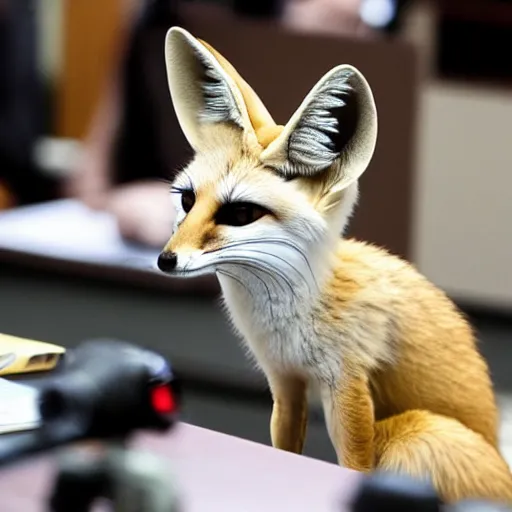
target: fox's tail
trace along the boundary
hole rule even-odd
[[[512,474],[506,462],[494,447],[489,444],[480,434],[472,431],[456,420],[421,410],[412,410],[376,423],[376,434],[377,469],[404,473],[417,478],[429,478],[439,494],[446,502],[453,502],[468,499],[490,500],[512,504]]]

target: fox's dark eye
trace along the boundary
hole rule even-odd
[[[228,203],[223,205],[218,211],[215,218],[217,224],[236,226],[244,226],[256,221],[265,215],[271,213],[267,209],[257,204],[246,202],[238,202],[234,203]]]
[[[183,209],[185,213],[187,213],[191,210],[195,203],[196,197],[195,198],[195,193],[191,190],[187,190],[182,192],[181,199],[181,204]]]

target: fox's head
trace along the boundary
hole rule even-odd
[[[346,225],[357,198],[357,181],[369,164],[375,148],[377,132],[376,110],[371,90],[362,74],[352,66],[338,65],[320,79],[284,127],[276,124],[260,99],[226,59],[206,43],[195,38],[185,30],[175,27],[169,30],[166,39],[166,66],[171,96],[180,125],[195,153],[193,160],[175,179],[172,188],[177,214],[173,234],[160,255],[157,266],[163,271],[179,275],[193,275],[215,271],[233,276],[241,269],[284,276],[292,284],[305,275],[313,278],[318,257],[329,251],[327,245],[339,237]]]

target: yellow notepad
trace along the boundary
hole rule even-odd
[[[57,345],[13,336],[0,333],[0,376],[46,371],[53,370],[65,352],[64,348]]]

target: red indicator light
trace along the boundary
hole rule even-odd
[[[160,414],[169,414],[174,412],[176,408],[176,402],[174,397],[171,391],[167,385],[159,385],[161,386],[154,387],[151,392],[151,401],[154,411]]]

